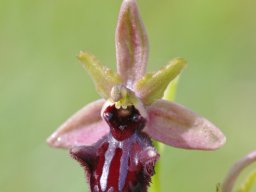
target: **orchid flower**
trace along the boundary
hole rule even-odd
[[[154,73],[145,73],[148,56],[149,47],[146,32],[137,8],[136,0],[123,0],[120,11],[115,35],[116,51],[117,73],[107,67],[102,65],[94,56],[86,52],[80,52],[78,57],[94,82],[97,92],[102,98],[87,105],[80,110],[59,127],[48,139],[49,145],[53,147],[70,149],[71,155],[82,164],[86,171],[88,180],[92,191],[146,191],[151,177],[154,172],[154,165],[159,156],[151,143],[150,138],[174,147],[189,149],[212,150],[219,148],[225,143],[225,137],[221,131],[214,125],[206,119],[181,105],[176,103],[161,99],[167,86],[173,80],[180,74],[185,65],[185,61],[181,58],[177,58],[173,60],[165,67]]]

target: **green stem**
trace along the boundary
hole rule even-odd
[[[149,189],[149,192],[159,192],[161,191],[160,182],[160,160],[156,163],[155,168],[155,173],[153,177],[152,178],[152,183]],[[164,144],[160,143],[156,141],[153,141],[153,144],[158,152],[159,152],[161,155],[164,149]]]
[[[152,183],[149,189],[149,192],[159,192],[161,191],[160,178],[160,162],[161,162],[160,160],[156,163],[155,168],[155,174],[152,178]],[[165,91],[163,98],[163,99],[171,101],[173,101],[175,98],[176,89],[178,81],[178,77],[175,79],[170,83]],[[156,141],[153,141],[153,143],[158,152],[162,155],[164,150],[165,145]]]

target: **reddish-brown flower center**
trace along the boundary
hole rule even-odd
[[[108,124],[109,124],[110,130],[111,133],[114,138],[120,141],[121,141],[128,138],[134,133],[139,130],[143,129],[145,125],[146,121],[140,114],[138,110],[133,106],[129,106],[125,109],[121,107],[122,108],[118,109],[113,105],[108,107],[107,107],[103,113],[103,117]]]

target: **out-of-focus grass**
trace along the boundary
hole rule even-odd
[[[98,97],[90,80],[76,60],[76,56],[80,49],[85,49],[94,53],[102,62],[111,67],[115,68],[114,32],[118,11],[121,1],[84,0],[64,1],[0,0],[0,152],[0,191],[9,192],[19,191],[26,192],[53,192],[60,191],[64,192],[87,191],[82,170],[77,163],[69,158],[67,151],[51,149],[44,143],[47,136],[61,123],[74,112],[84,105]],[[178,89],[177,101],[189,107],[210,119],[220,127],[227,136],[227,144],[221,149],[215,152],[203,152],[189,151],[167,147],[161,159],[163,191],[198,192],[214,191],[216,183],[222,180],[230,165],[238,158],[256,147],[256,106],[255,102],[256,94],[256,21],[256,2],[251,0],[229,0],[223,1],[217,0],[195,0],[191,1],[169,0],[158,1],[150,0],[145,1],[139,0],[140,9],[149,35],[151,48],[149,66],[149,70],[157,69],[167,63],[169,59],[178,56],[182,56],[189,62],[187,68],[181,77]]]

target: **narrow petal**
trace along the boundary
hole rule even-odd
[[[117,70],[122,77],[127,86],[132,89],[134,82],[139,79],[144,75],[146,67],[148,56],[148,41],[145,29],[138,10],[136,0],[124,0],[120,10],[116,31],[115,42],[116,40],[116,48]]]
[[[212,150],[216,149],[220,147],[225,143],[226,139],[222,132],[210,122],[206,119],[202,117],[188,109],[183,106],[163,100],[158,100],[149,107],[147,109],[149,117],[148,122],[144,131],[152,138],[171,146],[182,148],[191,149]]]
[[[177,59],[172,60],[168,65],[156,72],[152,73],[147,73],[143,78],[136,82],[135,87],[135,91],[137,95],[138,96],[142,99],[143,103],[147,105],[152,103],[158,99],[162,98],[164,94],[164,92],[170,82],[171,81],[180,74],[182,70],[185,66],[186,61],[180,58],[175,58]]]
[[[89,74],[94,82],[96,89],[99,95],[104,98],[107,99],[110,97],[110,93],[113,86],[117,84],[121,84],[122,83],[121,78],[118,74],[114,72],[110,69],[100,64],[100,62],[93,56],[85,52],[80,52],[79,56],[78,57],[81,62],[82,62],[85,69]]]
[[[47,141],[49,145],[53,147],[64,148],[70,148],[74,146],[90,145],[96,142],[105,135],[109,132],[108,125],[102,119],[100,115],[101,108],[105,101],[102,99],[93,102],[87,105],[80,110],[71,117],[65,122],[49,137]]]
[[[245,168],[253,163],[255,163],[256,161],[256,151],[253,151],[242,158],[233,165],[230,170],[222,185],[222,188],[223,192],[232,192],[234,187],[234,185],[238,177]]]

